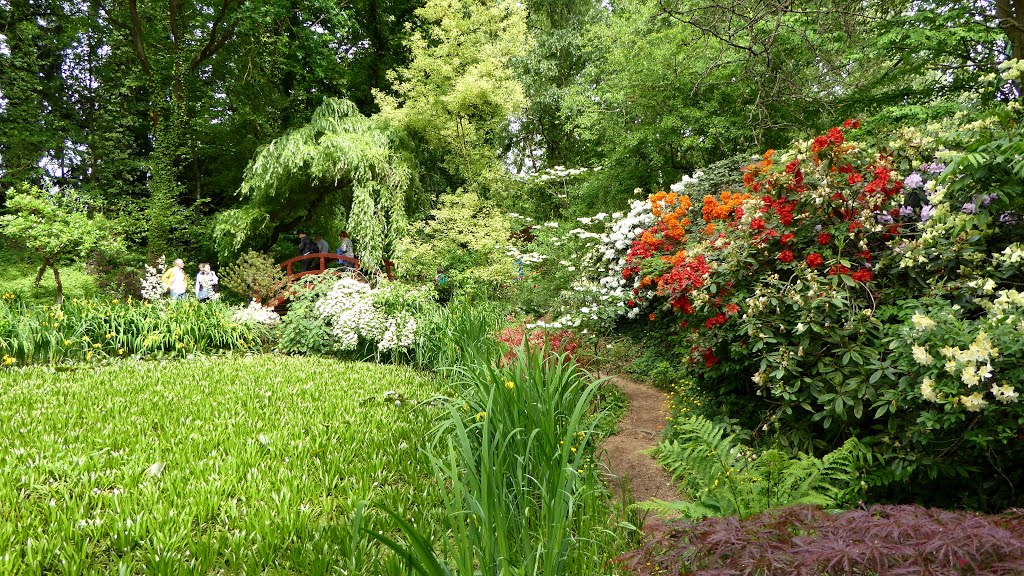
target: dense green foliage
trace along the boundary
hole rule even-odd
[[[0,301],[0,351],[4,364],[55,364],[94,359],[126,357],[149,358],[182,357],[193,354],[221,351],[248,351],[261,349],[268,335],[261,325],[236,321],[231,308],[218,303],[200,304],[194,301],[150,303],[136,301],[74,300],[61,306],[44,307],[27,305],[14,298],[3,297]]]
[[[439,554],[423,536],[422,531],[408,525],[402,526],[410,543],[407,547],[378,535],[379,539],[410,558],[421,573],[436,576],[452,574],[506,574],[513,570],[539,574],[592,574],[604,571],[617,546],[624,542],[618,534],[605,528],[612,509],[610,495],[602,486],[594,452],[595,427],[605,413],[593,411],[593,399],[599,387],[571,359],[552,355],[551,350],[523,348],[505,367],[493,367],[484,355],[461,367],[457,380],[466,388],[450,409],[446,422],[436,430],[429,452],[437,483],[451,487],[445,494],[448,539],[442,540]]]
[[[675,480],[682,482],[692,501],[670,502],[654,501],[644,506],[651,509],[669,513],[680,513],[689,518],[701,518],[715,516],[736,516],[743,518],[774,508],[797,504],[813,504],[829,508],[852,504],[858,495],[859,482],[856,459],[859,449],[856,440],[850,439],[843,446],[820,459],[804,454],[793,457],[780,450],[755,451],[739,443],[734,434],[726,435],[725,428],[703,417],[679,418],[674,426],[672,438],[659,446],[659,460],[672,473]]]
[[[415,404],[440,392],[436,382],[405,369],[376,365],[263,356],[150,363],[130,361],[102,367],[57,372],[35,367],[7,373],[0,388],[0,432],[11,444],[0,452],[0,504],[5,522],[0,523],[0,569],[5,573],[35,572],[118,573],[245,572],[382,574],[394,569],[396,563],[378,547],[355,538],[350,521],[359,500],[371,499],[406,514],[420,526],[438,525],[442,511],[426,458],[418,450],[440,409]],[[366,517],[364,525],[390,533],[390,523]]]
[[[69,193],[58,190],[47,192],[33,186],[25,185],[9,194],[7,200],[8,215],[0,216],[0,234],[12,242],[18,243],[36,255],[40,265],[33,284],[38,285],[47,269],[52,270],[57,293],[57,305],[63,300],[63,287],[58,267],[63,263],[75,260],[81,260],[96,253],[112,253],[123,249],[109,221],[99,214],[90,214],[86,205],[80,198],[73,198]]]

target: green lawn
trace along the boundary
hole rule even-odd
[[[167,362],[121,362],[101,367],[62,372],[41,368],[0,371],[0,573],[196,573],[351,574],[352,544],[350,522],[355,503],[364,498],[385,504],[429,525],[439,512],[435,485],[418,446],[440,409],[414,404],[438,393],[437,383],[415,372],[398,367],[305,358],[254,356]],[[378,548],[361,544],[355,548],[368,558],[359,572],[370,574],[385,570],[373,560],[389,561]],[[391,389],[403,395],[399,406],[384,394]]]

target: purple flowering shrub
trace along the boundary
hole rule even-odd
[[[982,515],[970,512],[929,509],[913,505],[895,506],[876,506],[833,514],[808,505],[778,509],[741,520],[735,517],[705,519],[699,522],[677,521],[646,542],[643,547],[618,558],[618,562],[633,574],[644,576],[665,575],[736,575],[765,576],[877,574],[891,576],[985,575],[996,576],[1024,574],[1024,511],[1013,510],[1001,515]]]

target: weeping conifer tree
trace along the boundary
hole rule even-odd
[[[346,229],[354,240],[364,268],[377,267],[403,235],[407,227],[406,198],[415,187],[414,159],[399,144],[400,136],[377,118],[362,116],[352,102],[340,99],[328,99],[314,113],[308,124],[290,131],[261,148],[247,168],[239,192],[241,205],[220,215],[215,229],[220,255],[228,259],[244,248],[265,248],[275,243],[282,233],[303,227],[325,232]]]

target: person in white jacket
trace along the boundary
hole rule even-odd
[[[205,301],[215,299],[219,280],[215,272],[213,272],[209,263],[203,263],[199,265],[199,270],[195,280],[195,294],[198,301]]]

